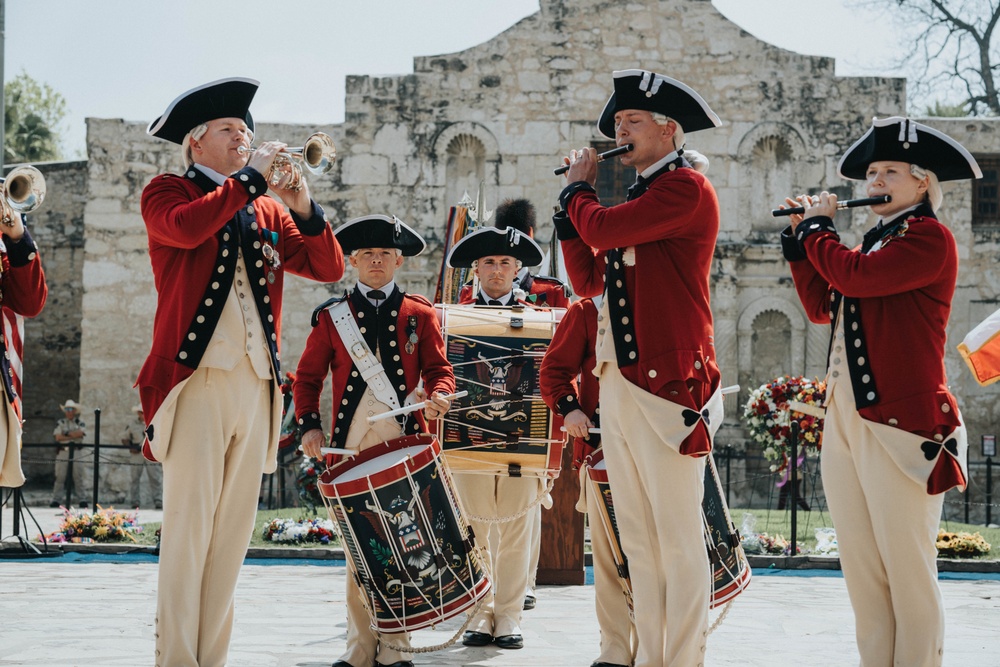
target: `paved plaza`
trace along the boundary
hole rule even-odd
[[[61,557],[30,560],[0,560],[0,667],[133,667],[153,664],[153,626],[157,564],[151,555],[106,561],[100,556],[68,554]],[[707,666],[807,665],[813,667],[841,667],[859,664],[853,640],[853,620],[843,580],[837,572],[757,570],[749,588],[737,598],[721,626],[708,638]],[[345,567],[313,560],[281,561],[279,565],[253,559],[244,566],[237,592],[236,622],[229,663],[231,667],[328,667],[345,646]],[[415,665],[588,667],[598,655],[598,633],[593,608],[593,586],[540,587],[537,608],[524,613],[525,648],[518,651],[458,646],[414,658]],[[944,665],[954,667],[997,667],[1000,663],[1000,583],[996,575],[965,574],[966,579],[942,579],[947,621]],[[460,627],[456,621],[415,634],[415,645],[441,644]],[[10,535],[9,513],[4,513],[4,535]],[[55,510],[34,510],[39,514],[53,514]]]

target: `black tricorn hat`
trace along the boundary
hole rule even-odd
[[[148,134],[180,145],[188,132],[202,123],[219,118],[243,118],[252,132],[255,125],[249,111],[250,104],[259,86],[259,82],[253,79],[236,77],[217,80],[195,88],[184,93],[171,102],[164,113],[151,123],[147,129]]]
[[[982,178],[982,173],[975,159],[963,146],[943,132],[900,116],[881,119],[874,118],[870,129],[845,152],[838,165],[838,173],[845,178],[855,180],[865,180],[869,163],[876,161],[891,161],[915,164],[934,173],[940,181]]]
[[[598,121],[598,129],[603,136],[615,139],[615,127],[614,116],[619,111],[631,108],[664,114],[679,123],[685,133],[716,127],[722,124],[720,119],[697,92],[682,82],[647,70],[632,69],[613,72],[614,90],[604,108]]]
[[[379,214],[359,217],[346,222],[334,231],[336,237],[344,253],[348,254],[361,248],[398,248],[404,256],[417,256],[426,248],[426,242],[419,234],[405,223],[394,216],[388,216]]]
[[[521,261],[523,266],[536,266],[542,263],[543,257],[542,249],[528,236],[511,227],[503,230],[488,226],[464,237],[453,246],[447,261],[448,266],[455,268],[470,268],[473,261],[489,256],[511,256]]]

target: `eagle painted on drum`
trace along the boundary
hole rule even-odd
[[[412,570],[418,572],[420,576],[433,576],[436,566],[433,562],[432,545],[426,536],[433,536],[433,531],[422,523],[422,516],[433,518],[433,510],[430,500],[430,487],[413,494],[408,500],[398,495],[390,502],[387,510],[366,500],[365,505],[368,509],[359,511],[370,523],[374,531],[383,544],[389,544],[389,550],[378,549],[377,552],[393,554],[399,553],[405,562],[397,564],[401,570]],[[394,529],[394,543],[387,533],[387,528]],[[423,512],[417,511],[416,506],[418,501],[422,504]]]
[[[520,382],[523,365],[508,357],[502,357],[496,360],[491,359],[480,353],[479,358],[481,362],[475,366],[478,378],[481,383],[489,387],[491,413],[496,412],[498,416],[502,415],[507,404],[512,398],[511,386],[516,388]]]

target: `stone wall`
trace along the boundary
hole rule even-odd
[[[53,443],[52,433],[56,420],[62,417],[59,405],[67,399],[80,400],[80,355],[84,257],[84,209],[87,192],[87,162],[79,161],[37,164],[46,181],[47,192],[44,202],[37,212],[28,215],[28,227],[39,248],[48,287],[46,307],[37,318],[26,320],[23,382],[24,428],[23,441],[30,444]],[[25,473],[31,478],[50,474],[54,450],[29,447],[23,453]],[[85,415],[89,424],[93,417]]]
[[[838,155],[867,128],[872,117],[901,113],[905,108],[905,83],[902,79],[835,77],[833,59],[795,54],[760,41],[720,15],[708,0],[670,0],[622,3],[609,0],[541,0],[539,11],[487,42],[459,53],[416,58],[412,75],[348,77],[345,123],[316,128],[290,125],[259,126],[259,139],[278,138],[297,145],[315,128],[331,133],[340,150],[335,169],[328,177],[310,178],[313,193],[336,224],[366,213],[393,213],[417,228],[429,241],[428,253],[407,263],[399,278],[409,291],[432,294],[448,208],[466,191],[474,196],[482,183],[489,209],[504,197],[528,197],[540,211],[539,239],[546,242],[552,231],[547,216],[564,181],[550,172],[568,150],[600,140],[594,123],[611,89],[611,70],[638,67],[664,72],[697,88],[725,122],[724,127],[688,135],[688,143],[712,159],[709,175],[720,196],[722,224],[712,281],[718,355],[726,383],[744,385],[739,399],[728,399],[723,442],[743,442],[738,416],[746,392],[779,372],[823,375],[828,330],[807,323],[776,240],[782,224],[768,214],[787,194],[828,189],[849,196],[857,189],[836,176]],[[144,135],[145,122],[89,119],[80,394],[87,407],[102,406],[109,434],[120,430],[136,397],[131,386],[148,349],[155,299],[139,208],[140,190],[156,172],[181,170],[177,148]],[[969,221],[970,185],[946,183],[943,217],[955,230],[962,252],[963,269],[950,332],[953,343],[995,306],[1000,280],[996,270],[997,239],[985,232],[972,232]],[[292,278],[287,281],[282,347],[286,371],[294,368],[303,347],[312,308],[344,285],[323,286]],[[947,368],[960,394],[972,435],[997,430],[997,389],[974,389],[952,345]],[[995,151],[996,121],[931,121],[976,151]],[[866,209],[838,215],[845,243],[854,244],[873,219]]]

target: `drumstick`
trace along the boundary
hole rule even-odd
[[[376,415],[367,418],[368,423],[371,424],[391,417],[408,414],[419,410],[425,407],[424,402],[420,402],[389,411]],[[444,400],[452,400],[464,397],[468,395],[468,391],[461,391],[459,392],[443,396]]]
[[[788,404],[789,409],[798,413],[811,416],[822,419],[825,418],[825,409],[821,407],[803,403],[798,401],[789,401]]]
[[[738,385],[732,385],[721,388],[721,394],[724,395],[738,393],[741,387],[737,384]]]
[[[594,434],[600,434],[602,430],[598,427],[593,427],[595,428],[590,428],[589,427],[588,432]],[[566,432],[567,430],[566,426],[561,426],[560,429],[562,432]]]
[[[352,456],[357,454],[359,450],[355,449],[338,448],[330,447],[321,447],[320,450],[321,455],[338,454],[343,454]]]

